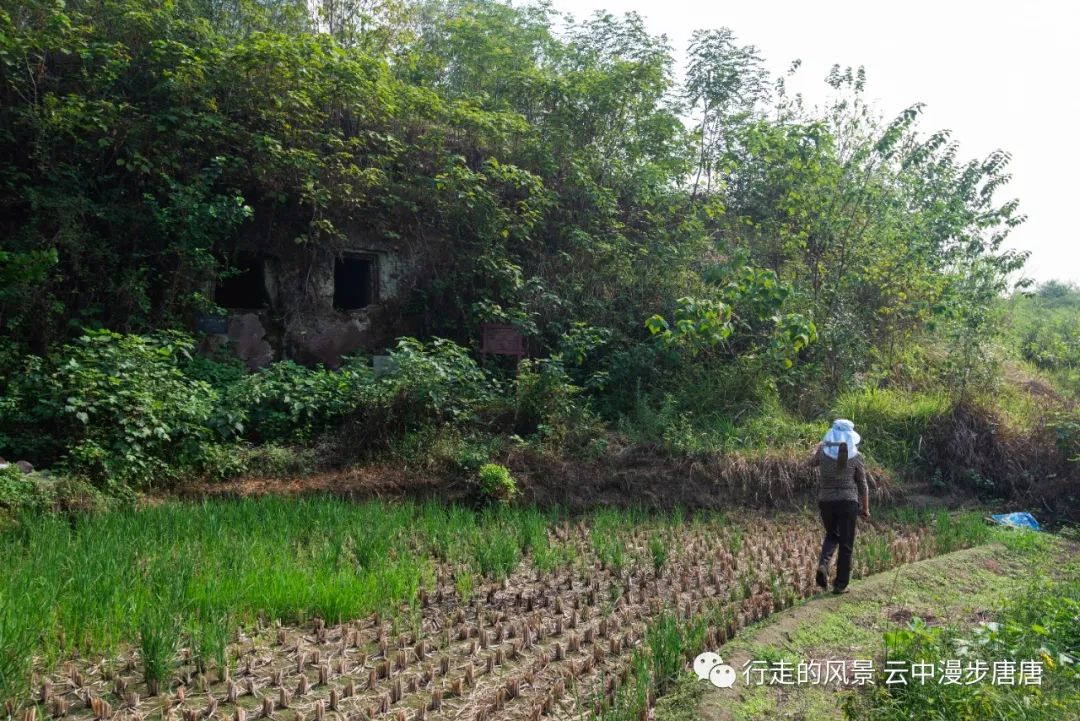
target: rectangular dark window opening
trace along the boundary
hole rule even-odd
[[[375,267],[375,258],[371,256],[345,256],[335,260],[334,279],[334,307],[343,310],[355,310],[364,308],[374,303],[377,297]]]
[[[254,256],[240,256],[227,269],[216,285],[214,297],[215,303],[223,308],[234,309],[258,309],[267,306],[267,296],[265,287],[263,262],[261,258]]]

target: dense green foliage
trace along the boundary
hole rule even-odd
[[[66,458],[71,469],[110,485],[140,485],[161,474],[167,477],[172,467],[191,465],[211,433],[208,424],[213,408],[213,391],[207,383],[184,376],[177,364],[179,357],[190,352],[191,342],[173,333],[146,337],[101,331],[86,334],[47,361],[32,355],[13,377],[2,402],[6,429],[11,435],[4,442],[44,459]]]
[[[217,477],[247,470],[243,443],[258,443],[267,452],[278,442],[302,442],[357,415],[385,434],[448,422],[463,426],[479,422],[479,414],[507,401],[464,349],[440,338],[426,344],[405,338],[389,353],[389,369],[377,377],[363,360],[347,363],[342,370],[310,369],[288,362],[274,364],[259,373],[244,374],[231,363],[190,356],[192,341],[178,332],[153,336],[122,335],[101,331],[91,332],[47,358],[28,356],[0,400],[3,417],[0,445],[18,449],[114,491],[130,487],[142,488],[179,476],[201,474]],[[377,429],[369,439],[353,439],[355,444],[376,446],[387,439]]]
[[[1071,284],[1049,282],[1039,286],[1034,293],[1014,297],[1011,302],[1013,341],[1024,360],[1049,376],[1061,386],[1073,393],[1080,391],[1080,323],[1076,320],[1080,314],[1080,290]]]
[[[684,79],[676,81],[673,49],[634,15],[565,21],[544,5],[512,7],[493,0],[237,3],[0,1],[0,376],[0,452],[67,467],[104,485],[144,485],[195,472],[218,477],[242,470],[234,444],[310,444],[339,428],[379,427],[350,445],[353,451],[419,445],[409,434],[453,427],[466,445],[485,432],[602,453],[601,422],[634,440],[685,453],[808,442],[834,409],[892,424],[873,454],[898,469],[937,400],[966,399],[993,387],[999,355],[987,351],[1001,325],[1001,296],[1024,256],[1002,247],[1008,232],[1023,220],[1015,202],[997,199],[1008,178],[1006,152],[966,162],[947,133],[920,133],[917,104],[888,121],[867,103],[863,70],[835,68],[826,79],[834,100],[810,109],[764,71],[758,52],[724,29],[694,33]],[[435,268],[393,312],[426,342],[400,339],[390,375],[377,378],[361,357],[335,372],[280,363],[247,378],[228,363],[188,358],[191,341],[161,331],[190,327],[194,314],[214,309],[206,290],[233,271],[243,237],[278,253],[336,252],[353,227],[417,250],[420,267]],[[515,323],[537,357],[512,384],[472,362],[479,323]],[[1036,327],[1024,351],[1036,363],[1065,363],[1073,340],[1063,323]],[[907,420],[850,401],[883,386],[917,393]]]

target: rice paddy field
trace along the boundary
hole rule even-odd
[[[270,498],[170,504],[73,518],[28,516],[0,532],[0,690],[8,716],[26,721],[62,718],[132,721],[256,720],[315,721],[584,718],[641,719],[688,659],[734,636],[739,629],[819,591],[813,584],[820,525],[812,511],[772,516],[601,511],[583,516],[510,508],[482,511],[442,504],[356,503],[326,497]],[[863,524],[856,546],[855,578],[984,541],[989,532],[978,515],[908,514]]]

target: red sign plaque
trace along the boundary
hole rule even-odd
[[[524,340],[519,331],[512,324],[498,323],[487,323],[481,325],[482,339],[480,353],[489,354],[514,356],[519,360],[525,356]]]

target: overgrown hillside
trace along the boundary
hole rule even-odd
[[[947,133],[919,129],[920,107],[878,109],[867,103],[864,70],[836,67],[827,78],[834,100],[811,109],[765,71],[757,51],[726,29],[701,30],[693,37],[684,74],[675,73],[673,49],[637,16],[562,19],[543,5],[513,6],[488,1],[261,3],[3,0],[0,17],[0,455],[54,471],[30,486],[8,468],[3,505],[51,505],[245,474],[294,474],[378,462],[466,483],[484,495],[556,500],[581,468],[652,493],[670,483],[672,470],[718,478],[746,498],[767,501],[801,487],[800,456],[833,416],[851,417],[863,432],[881,492],[906,482],[1052,504],[1054,513],[1076,506],[1075,289],[1047,285],[1034,297],[1006,300],[1025,258],[1002,244],[1023,217],[1007,196],[1008,153],[967,161]],[[212,288],[236,274],[242,243],[289,253],[339,253],[351,228],[409,248],[417,280],[407,296],[382,310],[396,337],[378,374],[363,353],[332,369],[282,361],[250,374],[229,353],[202,354],[195,317],[216,311]],[[477,361],[478,329],[489,321],[514,324],[532,356],[515,373],[505,363]]]

